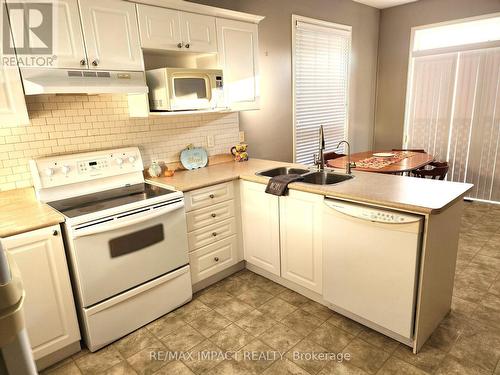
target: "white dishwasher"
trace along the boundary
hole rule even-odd
[[[323,249],[324,299],[334,305],[341,312],[346,312],[354,318],[358,317],[361,322],[374,322],[374,327],[395,338],[410,340],[413,335],[413,329],[418,260],[420,255],[422,224],[423,220],[421,216],[402,213],[326,198],[324,212]]]

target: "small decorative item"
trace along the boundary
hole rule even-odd
[[[194,147],[191,143],[187,148],[182,151],[180,157],[181,162],[184,167],[189,170],[201,168],[206,166],[208,162],[208,157],[207,153],[205,149],[201,147]]]
[[[174,175],[175,171],[176,170],[171,170],[166,167],[166,169],[164,171],[164,176],[167,177],[172,177]]]
[[[234,157],[234,160],[238,162],[247,161],[248,159],[248,155],[247,151],[248,145],[243,143],[235,145],[230,149],[231,153]]]
[[[161,175],[162,171],[162,169],[158,162],[154,161],[150,166],[148,169],[148,174],[152,177],[158,177]]]

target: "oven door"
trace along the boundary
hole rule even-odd
[[[188,263],[187,238],[184,204],[183,200],[170,203],[164,203],[138,209],[90,223],[83,224],[70,229],[69,233],[70,241],[70,251],[76,276],[82,306],[87,307],[183,266]]]

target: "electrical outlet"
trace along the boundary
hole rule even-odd
[[[215,142],[214,137],[213,135],[207,135],[207,145],[210,149],[210,147],[214,147],[215,146]]]
[[[239,140],[240,144],[241,142],[245,142],[245,132],[243,131],[239,131]]]

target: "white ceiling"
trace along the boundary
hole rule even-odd
[[[380,9],[387,8],[399,5],[414,2],[419,0],[354,0],[354,1],[368,5]]]

